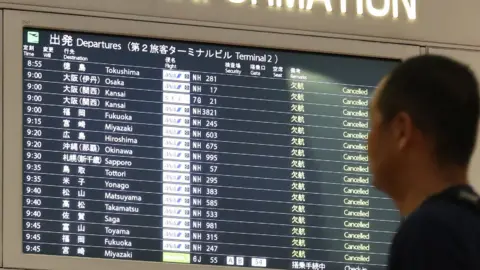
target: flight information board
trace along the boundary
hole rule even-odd
[[[399,215],[391,201],[371,186],[366,143],[369,125],[369,99],[376,83],[396,65],[396,61],[220,45],[34,29],[25,29],[23,35],[23,151],[24,163],[23,186],[23,253],[149,261],[285,269],[384,269],[390,241],[399,223]]]

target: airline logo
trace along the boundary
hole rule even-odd
[[[163,160],[163,170],[168,171],[189,172],[190,172],[190,162],[169,161],[167,161]]]
[[[189,127],[190,125],[190,117],[177,116],[169,115],[163,115],[163,124],[166,125],[181,126],[185,127]]]
[[[164,182],[183,183],[190,183],[191,176],[189,175],[191,174],[179,173],[167,172],[163,172],[163,176],[162,178]]]
[[[169,241],[163,241],[163,250],[167,251],[184,252],[189,252],[190,250],[190,242]]]
[[[170,70],[163,70],[163,80],[181,81],[185,82],[189,82],[190,80],[190,72],[186,71]]]
[[[169,149],[163,149],[163,153],[162,158],[165,159],[169,160],[173,160],[190,161],[190,151],[186,151]]]
[[[163,102],[166,103],[188,104],[190,104],[190,95],[188,94],[184,94],[170,93],[164,92],[163,95]]]
[[[165,193],[176,194],[185,195],[189,195],[190,193],[190,185],[175,184],[165,183],[163,185],[163,192]]]
[[[171,104],[163,104],[163,113],[165,114],[184,115],[190,115],[190,106],[181,105]]]
[[[190,84],[188,83],[174,82],[168,81],[164,81],[163,84],[163,90],[166,91],[178,92],[189,93],[190,91]]]
[[[163,136],[170,137],[191,138],[190,137],[191,132],[189,128],[185,128],[175,127],[164,126],[163,129]]]
[[[163,138],[163,147],[168,148],[181,149],[185,149],[189,150],[190,148],[190,140],[181,139],[169,138]]]
[[[163,204],[166,205],[185,206],[190,206],[190,196],[169,195],[168,195],[163,195]]]
[[[169,218],[163,218],[163,227],[166,228],[185,229],[190,229],[191,223],[190,219]]]
[[[175,230],[168,229],[164,229],[163,232],[163,239],[176,240],[180,240],[189,241],[191,233],[189,231]]]
[[[184,218],[190,218],[190,214],[191,212],[190,208],[177,207],[169,206],[163,206],[162,212],[163,210],[163,216],[173,217]]]

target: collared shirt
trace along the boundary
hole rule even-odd
[[[471,270],[480,270],[480,210],[470,201],[458,199],[459,192],[467,192],[471,194],[475,194],[470,186],[463,185],[450,188],[429,198],[415,211],[403,221],[392,243],[388,266],[388,270]]]

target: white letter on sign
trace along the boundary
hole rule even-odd
[[[330,12],[334,11],[333,10],[332,3],[331,5],[331,0],[307,0],[306,10],[311,10],[313,6],[314,2],[323,2],[327,11]]]
[[[367,0],[366,2],[367,10],[370,14],[376,17],[383,17],[387,15],[389,13],[390,9],[390,0],[384,0],[384,4],[382,9],[378,9],[373,6],[373,0]]]

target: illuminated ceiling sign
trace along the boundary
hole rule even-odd
[[[386,17],[399,18],[401,10],[404,10],[406,17],[410,20],[415,20],[417,16],[416,5],[416,0],[227,0],[228,2],[238,4],[249,4],[253,6],[264,5],[271,7],[302,10],[314,10],[322,8],[328,13],[337,12],[342,14],[346,14],[350,12],[354,12],[358,15],[362,15],[367,14],[372,16],[381,18]]]

